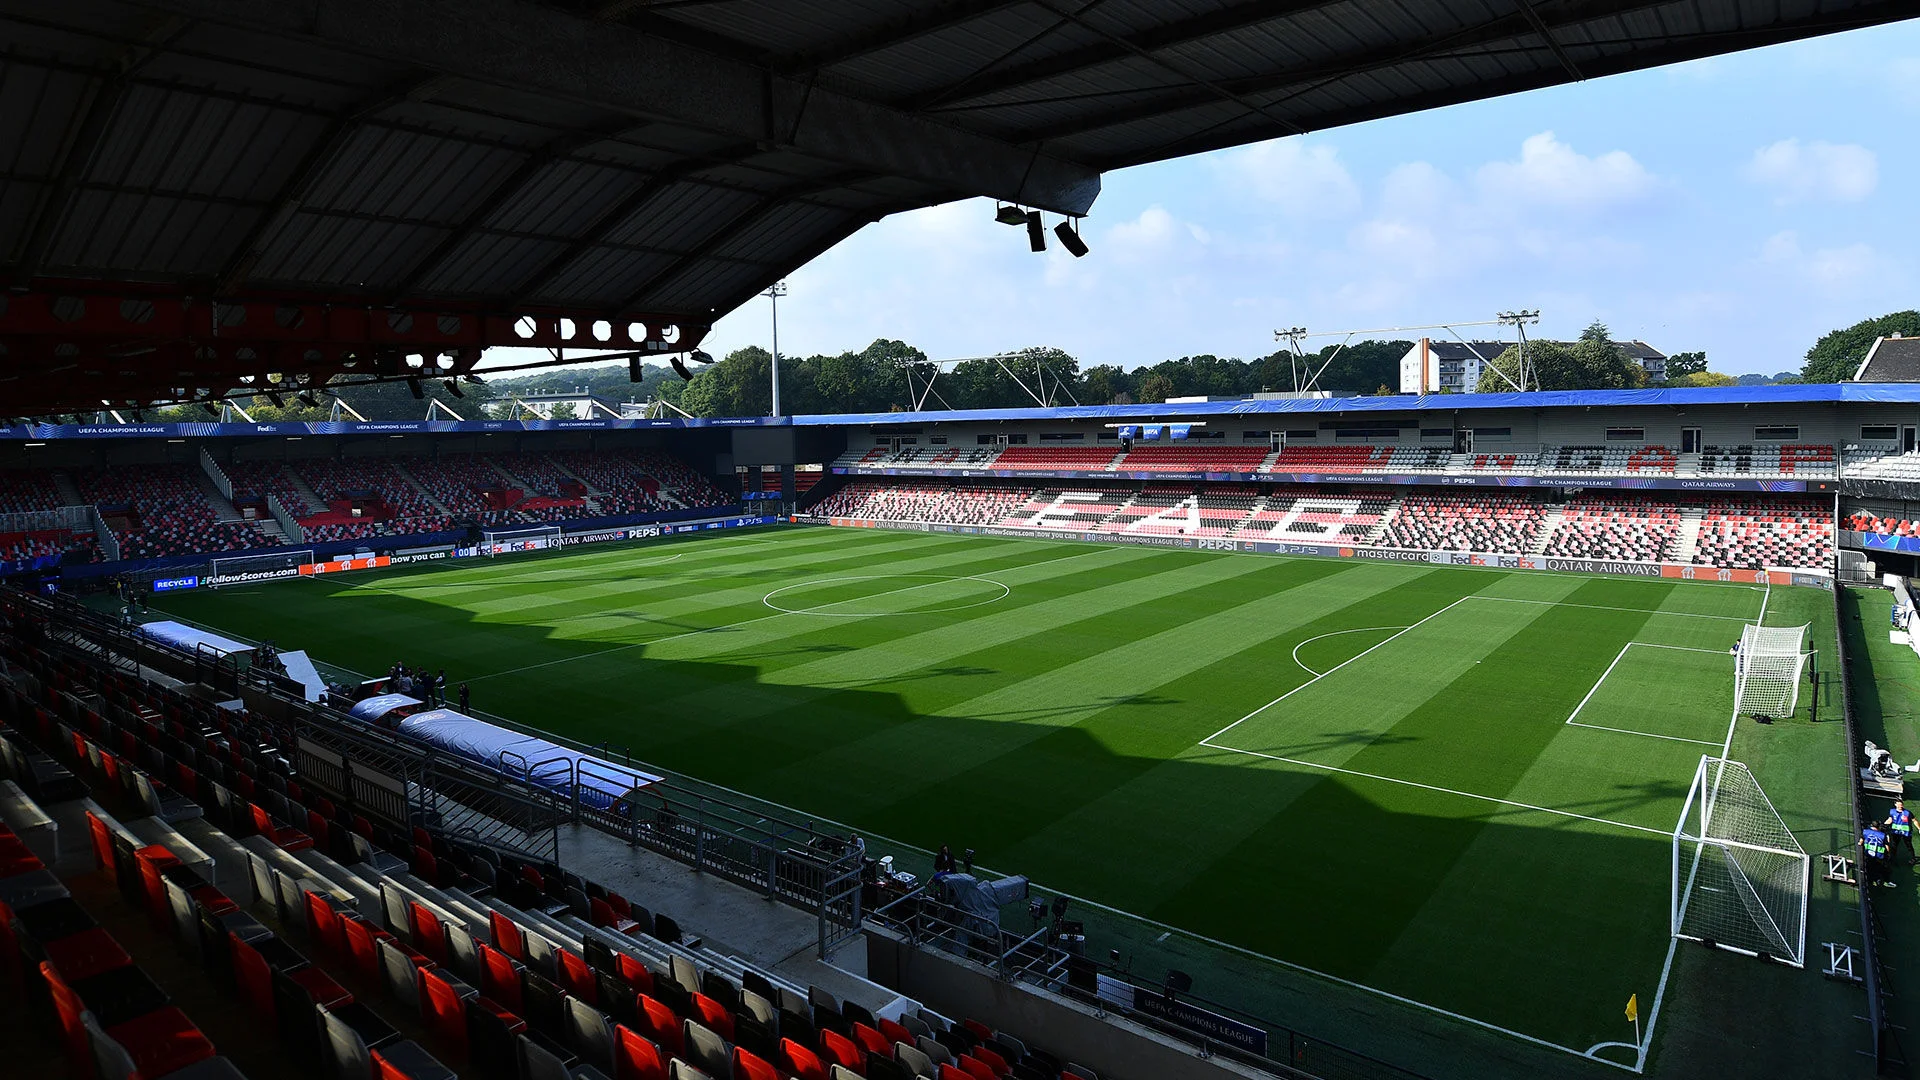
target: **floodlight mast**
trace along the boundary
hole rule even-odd
[[[1355,337],[1420,331],[1443,330],[1449,333],[1481,361],[1483,370],[1492,370],[1517,391],[1538,387],[1526,365],[1525,326],[1539,323],[1540,311],[1535,309],[1500,312],[1495,319],[1381,328],[1312,332],[1303,327],[1274,331],[1275,340],[1288,342],[1293,354],[1295,392],[1311,392],[1316,389],[1319,378]],[[1516,327],[1521,366],[1517,382],[1493,365],[1493,358],[1483,356],[1474,344],[1459,334],[1457,328],[1495,325]],[[1337,337],[1342,339],[1339,345],[1317,369],[1313,369],[1304,386],[1299,381],[1301,364],[1312,365],[1301,349],[1301,341],[1317,337]],[[1425,394],[1425,377],[1423,371],[1420,392]]]
[[[1035,371],[1032,384],[1008,363],[1025,359],[1021,353],[1010,352],[983,356],[933,360],[904,359],[896,361],[906,375],[910,401],[913,411],[923,411],[930,396],[949,409],[953,407],[933,388],[939,374],[963,363],[978,361],[991,361],[1039,406],[1045,408],[1054,407],[1055,394],[1063,391],[1074,404],[1079,404],[1062,377],[1048,371],[1040,357],[1034,357]],[[925,385],[916,383],[916,372],[924,372]],[[1047,382],[1048,374],[1053,374],[1052,387]]]

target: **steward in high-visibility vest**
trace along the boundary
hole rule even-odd
[[[1875,824],[1868,824],[1862,831],[1859,843],[1864,856],[1861,862],[1867,884],[1894,885],[1888,874],[1887,856],[1889,840],[1888,835]]]
[[[1905,808],[1903,800],[1897,800],[1885,823],[1890,834],[1892,855],[1898,856],[1903,848],[1909,865],[1916,861],[1913,840],[1914,818],[1912,812]]]

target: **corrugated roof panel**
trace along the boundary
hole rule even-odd
[[[519,195],[509,200],[486,224],[499,230],[569,236],[583,232],[603,213],[646,182],[645,178],[627,171],[581,161],[565,160],[554,162],[543,169]]]
[[[0,63],[0,169],[12,175],[48,176],[57,166],[64,137],[81,110],[90,81],[86,76],[16,63]]]
[[[647,280],[674,263],[677,257],[670,253],[638,253],[630,250],[595,248],[576,260],[539,293],[537,299],[547,302],[557,302],[562,299],[594,307],[605,308],[621,303]]]
[[[422,283],[421,291],[431,294],[464,296],[477,295],[513,296],[532,273],[566,248],[565,242],[481,234],[472,238],[455,258],[448,259],[442,268]]]
[[[648,247],[673,250],[692,250],[737,217],[763,202],[765,195],[714,188],[694,183],[683,182],[672,186],[654,198],[607,236],[610,243],[643,244]]]
[[[847,211],[792,200],[775,208],[756,220],[753,227],[708,250],[709,255],[764,263],[766,253],[825,234],[849,218]]]

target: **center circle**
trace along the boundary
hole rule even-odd
[[[837,617],[861,617],[914,615],[956,611],[991,604],[1011,594],[1011,588],[1003,583],[987,577],[931,574],[846,575],[793,584],[770,591],[762,598],[766,606],[783,613]]]

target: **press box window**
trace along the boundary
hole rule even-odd
[[[1606,429],[1605,437],[1608,442],[1645,442],[1645,429],[1641,427],[1611,427]]]
[[[1765,426],[1755,427],[1755,441],[1794,441],[1799,439],[1799,427],[1795,426]]]

